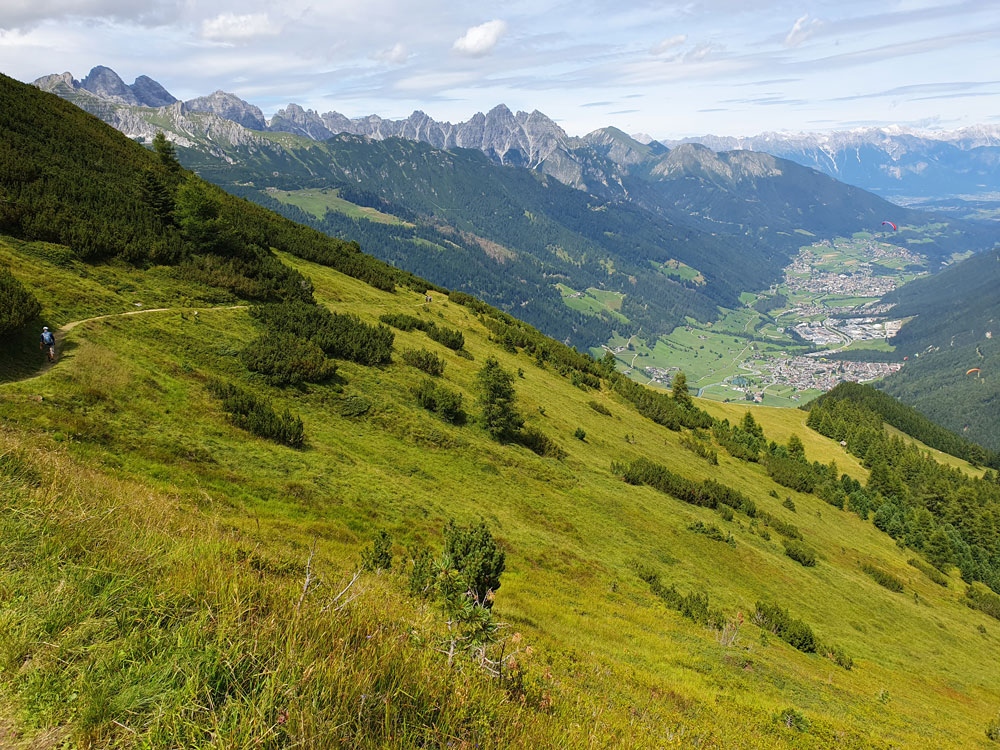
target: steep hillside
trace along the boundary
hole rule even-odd
[[[242,300],[215,276],[76,250],[102,247],[100,201],[20,178],[55,215],[79,213],[68,246],[30,239],[31,224],[7,224],[21,236],[0,238],[0,258],[62,334],[57,364],[37,377],[7,376],[0,393],[0,737],[4,745],[119,747],[233,746],[472,747],[660,747],[674,743],[713,747],[986,747],[997,731],[1000,668],[981,654],[998,646],[996,571],[1000,490],[992,473],[978,480],[967,466],[947,470],[896,443],[867,415],[862,438],[880,452],[860,459],[807,426],[804,412],[697,403],[680,387],[673,397],[646,389],[470,296],[380,283],[381,275],[343,273],[384,267],[358,253],[351,267],[334,251],[313,260],[257,248],[309,292]],[[125,194],[156,158],[97,124],[79,128],[62,168],[103,147]],[[24,110],[50,130],[87,123],[66,106],[36,92]],[[234,199],[218,207],[220,217],[257,216],[263,227],[286,224]],[[940,515],[962,505],[976,510],[953,541]],[[177,229],[188,257],[211,256],[190,222]],[[149,215],[135,209],[111,226],[140,232]],[[174,230],[161,225],[146,236],[166,242]],[[904,458],[915,489],[898,486]],[[4,361],[40,356],[7,348]],[[841,430],[842,413],[830,412],[826,426]]]
[[[885,381],[884,388],[888,393],[914,406],[931,419],[995,451],[1000,450],[1000,383],[997,377],[1000,370],[1000,250],[969,258],[937,275],[905,286],[885,299],[897,303],[892,314],[915,317],[903,326],[893,340],[898,351],[910,357],[901,371]]]

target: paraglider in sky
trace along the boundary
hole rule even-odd
[[[890,221],[883,221],[881,226],[885,226],[887,225],[891,226],[893,231],[897,231],[898,230],[897,225]]]
[[[980,368],[970,368],[965,374],[967,375],[973,372],[981,372]]]

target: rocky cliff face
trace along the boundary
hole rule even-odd
[[[183,103],[183,112],[205,112],[214,114],[252,130],[263,131],[267,129],[267,124],[261,110],[257,107],[246,102],[233,94],[218,90],[210,95],[189,100]]]
[[[172,95],[159,83],[145,75],[140,75],[129,88],[141,104],[152,107],[160,107],[169,105],[179,100]]]
[[[33,85],[43,90],[62,95],[72,91],[86,92],[100,99],[133,106],[162,107],[178,101],[162,85],[145,75],[139,76],[131,86],[125,84],[115,71],[105,66],[95,66],[82,81],[75,80],[70,72],[44,76],[34,81]]]
[[[286,132],[311,138],[315,140],[326,140],[335,135],[327,127],[322,118],[314,110],[305,110],[297,104],[290,104],[284,109],[278,110],[272,118],[269,124],[269,129],[273,131]]]

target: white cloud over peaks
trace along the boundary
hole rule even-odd
[[[217,41],[238,41],[264,36],[276,35],[281,29],[264,13],[240,15],[225,13],[202,22],[201,33],[204,38]]]
[[[408,59],[410,54],[405,45],[401,42],[397,42],[392,47],[378,51],[373,57],[377,60],[394,64],[402,64]]]
[[[453,43],[453,49],[459,53],[471,56],[480,56],[490,53],[507,30],[507,24],[501,20],[492,20],[470,28],[459,38]]]
[[[808,14],[804,14],[796,20],[792,28],[789,32],[784,41],[785,47],[797,47],[813,35],[823,24],[817,18],[810,19]]]
[[[661,55],[670,50],[682,44],[687,40],[687,36],[684,34],[680,34],[665,39],[653,46],[650,50],[650,54],[656,56]]]

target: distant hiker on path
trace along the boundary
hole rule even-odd
[[[55,338],[52,332],[50,332],[48,327],[43,327],[40,339],[40,350],[46,351],[49,362],[55,362]]]

